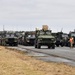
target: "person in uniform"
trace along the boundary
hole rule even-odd
[[[73,48],[74,40],[72,36],[69,41],[70,43],[70,48]]]

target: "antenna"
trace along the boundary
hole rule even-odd
[[[3,27],[3,32],[5,29],[4,28],[4,24]]]
[[[61,33],[63,29],[64,28],[61,28]]]

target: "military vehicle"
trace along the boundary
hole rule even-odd
[[[62,36],[63,32],[57,32],[56,35],[56,43],[55,43],[58,48],[61,44],[60,45],[62,38]],[[63,44],[62,45],[63,47]]]
[[[23,39],[24,45],[28,45],[33,46],[34,45],[35,37],[35,31],[26,31]]]
[[[56,49],[55,48],[55,37],[53,35],[52,37],[51,30],[48,30],[48,26],[47,25],[43,25],[42,29],[41,30],[37,30],[36,28],[35,37],[36,37],[35,40],[35,48],[36,48],[40,49],[42,45],[43,46],[48,46],[48,48]]]
[[[18,38],[13,35],[14,34],[12,34],[7,35],[6,33],[5,41],[6,45],[13,46],[18,46]]]
[[[67,33],[63,33],[61,37],[60,45],[63,46],[67,46],[68,44],[68,34]]]
[[[6,45],[13,46],[18,46],[18,41],[17,37],[8,37],[6,38],[5,39]]]
[[[22,36],[18,38],[18,42],[20,45],[24,45],[24,36]]]
[[[6,31],[1,31],[0,34],[0,45],[6,46],[4,45],[6,45],[5,41]]]
[[[61,46],[62,47],[67,45],[68,35],[67,33],[59,32],[57,32],[56,35],[56,43],[55,43],[57,47]]]
[[[20,45],[24,45],[24,39],[25,31],[21,32],[16,33],[16,34],[18,38],[18,42]]]

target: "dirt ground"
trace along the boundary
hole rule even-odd
[[[69,66],[62,63],[51,63],[53,62],[50,63],[39,60],[36,60],[35,58],[27,56],[26,53],[20,52],[19,52],[15,50],[6,49],[5,47],[1,46],[0,47],[0,75],[75,75],[75,67]]]

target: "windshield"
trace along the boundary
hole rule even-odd
[[[35,37],[34,33],[33,35],[28,35],[28,37]]]
[[[49,31],[40,31],[39,34],[42,35],[50,35],[52,33]]]
[[[6,37],[14,37],[14,34],[6,34]]]
[[[66,34],[62,34],[62,37],[68,37],[68,35]]]
[[[38,32],[41,34],[39,35],[43,35],[46,34],[42,31]]]

